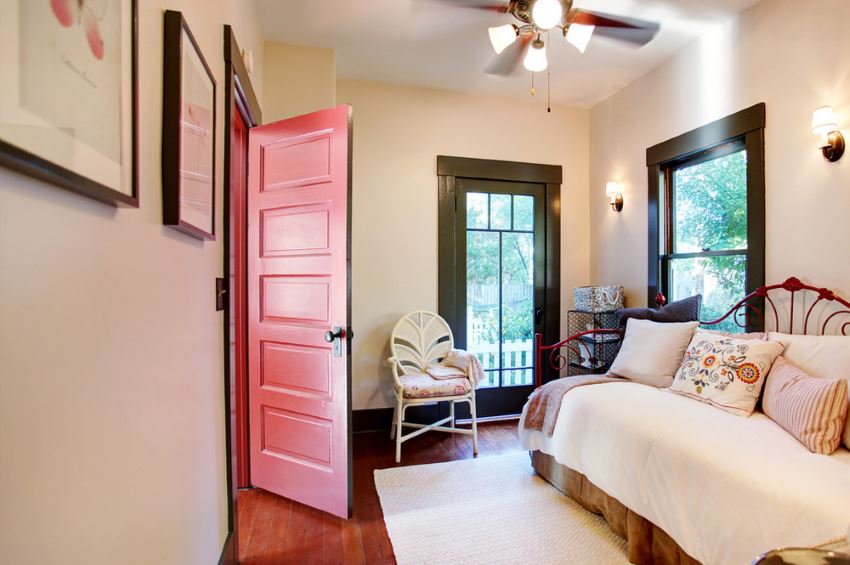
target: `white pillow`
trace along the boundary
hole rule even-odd
[[[783,351],[784,346],[779,342],[737,338],[697,331],[694,335],[683,361],[670,388],[671,391],[715,406],[726,411],[748,417],[754,409],[769,371],[775,360]]]
[[[850,336],[838,336],[834,335],[820,336],[794,335],[772,332],[768,334],[769,339],[781,342],[785,345],[784,356],[788,362],[798,367],[811,376],[825,378],[843,378],[850,381]],[[846,447],[850,448],[850,423],[846,423],[842,441]]]
[[[661,323],[630,318],[627,323],[622,346],[610,369],[609,373],[637,382],[661,388],[670,386],[676,371],[681,364],[684,354],[693,334],[699,323],[695,322],[671,323]]]

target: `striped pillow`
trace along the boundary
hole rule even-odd
[[[775,362],[766,381],[762,404],[764,413],[801,442],[813,453],[830,454],[840,446],[848,405],[848,381],[841,378],[824,378],[812,377],[780,356]]]

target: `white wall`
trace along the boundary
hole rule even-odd
[[[394,397],[391,378],[387,364],[389,334],[400,316],[414,309],[437,309],[437,155],[446,155],[563,165],[564,176],[562,191],[562,305],[565,311],[571,300],[571,287],[588,282],[587,140],[588,136],[588,110],[555,107],[549,115],[541,99],[522,100],[482,96],[340,78],[337,83],[337,103],[352,103],[354,112],[353,231],[353,392],[355,409],[388,407]]]
[[[161,225],[160,145],[163,8],[182,10],[218,82],[217,210],[221,210],[223,146],[223,23],[231,23],[241,46],[255,51],[256,69],[252,78],[258,94],[262,92],[262,40],[252,3],[233,0],[140,1],[140,144],[141,208],[117,210],[0,168],[0,453],[0,559],[3,563],[206,564],[217,562],[227,532],[224,446],[222,314],[214,311],[214,278],[222,273],[222,242],[202,243]],[[222,216],[216,218],[216,232],[221,235]]]
[[[266,42],[264,46],[264,111],[263,120],[267,123],[315,111],[335,105],[336,69],[336,49],[293,45],[275,42]]]
[[[780,282],[793,274],[817,285],[834,288],[850,296],[850,263],[847,259],[847,245],[850,240],[850,154],[837,164],[825,163],[810,132],[811,110],[822,105],[832,105],[846,126],[850,126],[850,50],[846,48],[850,3],[845,0],[820,0],[802,5],[796,0],[764,0],[731,22],[682,51],[678,56],[591,109],[590,125],[590,279],[598,284],[624,284],[631,304],[638,305],[646,302],[647,238],[647,176],[645,148],[762,101],[767,107],[766,146],[766,266],[768,283]],[[624,185],[625,208],[619,215],[612,212],[604,195],[605,180],[621,180]]]

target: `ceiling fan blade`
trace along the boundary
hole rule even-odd
[[[532,35],[523,35],[493,59],[484,71],[487,74],[502,76],[509,76],[514,74],[520,67],[532,40]]]
[[[596,26],[593,34],[621,41],[637,46],[645,45],[654,39],[660,29],[660,24],[635,18],[616,16],[600,13],[575,9],[570,12],[569,17],[570,23]]]
[[[509,4],[507,0],[499,2],[498,0],[418,0],[421,2],[436,3],[453,7],[462,8],[468,8],[488,11],[500,13],[506,13]]]

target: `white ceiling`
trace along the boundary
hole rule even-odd
[[[429,0],[256,0],[266,40],[337,49],[337,71],[339,76],[494,95],[529,96],[530,73],[523,72],[518,77],[498,77],[484,74],[482,70],[494,54],[489,44],[487,27],[515,21],[511,16],[449,5]],[[636,50],[603,38],[594,38],[583,56],[554,32],[548,45],[553,103],[587,107],[607,97],[669,58],[685,45],[752,5],[759,0],[576,0],[575,7],[660,22],[661,31],[652,43]],[[545,91],[544,77],[538,74],[538,96]]]

